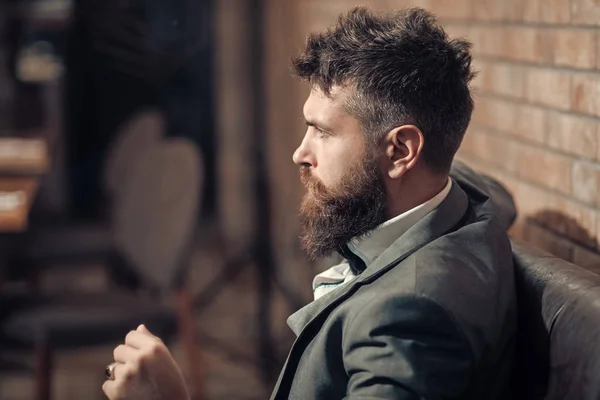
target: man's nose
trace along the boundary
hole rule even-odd
[[[316,160],[313,153],[310,149],[308,138],[305,136],[299,146],[295,151],[292,158],[294,163],[300,166],[304,166],[315,167],[316,165]]]

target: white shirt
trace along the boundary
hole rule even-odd
[[[353,253],[361,258],[367,267],[373,262],[402,235],[414,225],[428,214],[437,208],[447,196],[452,186],[452,181],[449,177],[448,182],[442,191],[429,200],[387,221],[382,224],[367,236],[359,240],[353,239],[348,243],[348,247]],[[313,291],[315,300],[332,290],[350,281],[356,277],[350,268],[348,261],[346,260],[340,264],[334,266],[316,276],[313,280]]]

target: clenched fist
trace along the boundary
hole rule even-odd
[[[140,325],[137,330],[129,332],[125,339],[125,344],[118,346],[114,351],[114,359],[118,364],[114,369],[114,380],[108,380],[104,383],[102,388],[109,400],[190,400],[182,373],[162,340],[150,333],[144,325]]]

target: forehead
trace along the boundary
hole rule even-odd
[[[349,89],[334,86],[328,95],[318,88],[312,88],[303,108],[304,115],[307,121],[312,122],[333,123],[337,122],[342,123],[352,118],[345,108],[346,101],[349,95]]]

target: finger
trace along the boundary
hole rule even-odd
[[[130,362],[135,360],[138,352],[135,348],[127,345],[118,345],[113,352],[113,356],[115,361],[121,363],[125,363]]]
[[[162,344],[162,340],[157,336],[150,332],[147,327],[143,324],[142,323],[139,327],[138,325],[137,331],[141,333],[150,337],[156,341],[157,341]]]
[[[151,336],[155,338],[158,338],[150,332],[144,324],[142,324],[138,326],[137,331]]]
[[[120,397],[118,397],[119,391],[119,384],[116,382],[111,380],[107,380],[103,383],[102,388],[102,390],[109,400],[116,400]]]
[[[121,385],[125,382],[129,381],[134,376],[137,371],[135,367],[132,367],[132,364],[124,364],[118,363],[113,370],[114,382]],[[122,387],[118,392],[122,392]]]
[[[112,376],[107,376],[106,379],[108,381],[116,381],[119,379],[117,379],[119,374],[123,368],[125,364],[119,363],[121,362],[116,362],[114,366],[113,368],[112,366]]]
[[[135,349],[141,349],[149,347],[155,345],[156,341],[156,338],[150,335],[141,332],[135,331],[130,331],[127,335],[125,339],[125,344],[134,348]]]

